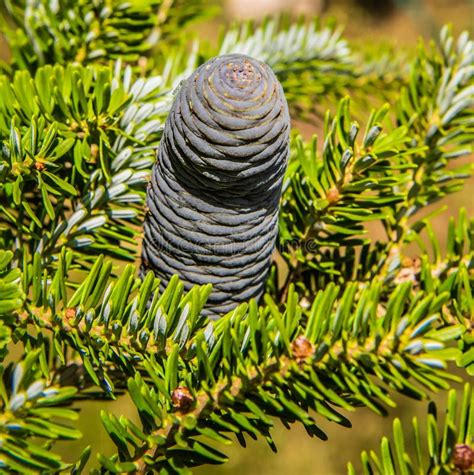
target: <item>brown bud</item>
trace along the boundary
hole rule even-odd
[[[91,156],[94,160],[95,159],[98,157],[99,153],[99,147],[97,144],[93,143],[92,145],[91,143],[90,150]]]
[[[411,267],[413,262],[413,259],[409,257],[404,257],[401,264],[402,264],[403,267]]]
[[[470,472],[474,465],[474,452],[473,448],[466,444],[456,444],[454,450],[453,461],[456,468],[462,472]]]
[[[294,340],[291,347],[293,355],[297,362],[299,363],[305,360],[314,354],[315,350],[314,346],[307,338],[303,336],[299,336],[296,340]]]
[[[417,278],[421,270],[421,260],[417,257],[414,258],[404,257],[401,263],[402,267],[395,278],[394,283],[399,284],[408,281],[415,283],[417,283]]]
[[[340,194],[338,189],[336,188],[332,188],[330,189],[329,189],[326,195],[326,199],[331,203],[333,203],[337,201],[340,197]]]
[[[66,318],[71,319],[71,318],[75,318],[76,314],[76,310],[73,308],[67,308],[65,312],[65,314]]]
[[[38,161],[37,160],[34,164],[35,169],[39,171],[40,171],[44,170],[46,166],[45,165],[44,163]]]
[[[75,308],[67,308],[65,311],[65,316],[66,320],[72,320],[74,319],[76,315],[76,311]]]
[[[184,412],[188,412],[193,404],[194,400],[189,390],[185,387],[179,385],[172,393],[171,397],[173,405],[177,410]]]
[[[138,66],[142,75],[145,75],[147,69],[148,63],[148,58],[143,56],[138,59]]]

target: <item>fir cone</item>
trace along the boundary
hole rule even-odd
[[[178,274],[188,290],[194,285],[210,283],[214,286],[206,308],[207,314],[216,315],[225,313],[240,303],[261,296],[270,265],[278,229],[279,200],[289,152],[289,137],[290,123],[288,109],[282,88],[272,70],[265,64],[244,55],[231,54],[214,58],[197,69],[180,87],[167,120],[147,196],[148,213],[145,220],[142,256],[142,274],[151,268],[165,287],[173,274]]]

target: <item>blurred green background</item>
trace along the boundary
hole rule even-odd
[[[435,37],[441,25],[452,22],[456,34],[465,29],[472,31],[474,24],[474,2],[469,0],[221,0],[222,13],[213,21],[198,25],[199,36],[211,40],[215,39],[220,26],[225,25],[235,19],[258,18],[287,11],[293,15],[318,15],[324,18],[335,18],[338,23],[346,26],[345,36],[353,42],[381,42],[404,46],[414,47],[419,37]],[[376,449],[382,436],[390,434],[393,419],[396,415],[408,424],[415,414],[423,419],[428,404],[397,397],[398,407],[385,418],[375,415],[365,408],[349,415],[353,429],[343,428],[321,419],[321,426],[330,438],[327,442],[308,437],[303,428],[298,426],[288,430],[275,420],[274,439],[278,448],[278,454],[273,454],[264,441],[248,440],[248,446],[245,450],[236,444],[222,448],[230,457],[230,461],[222,466],[206,466],[195,470],[196,474],[255,475],[291,475],[295,474],[316,475],[336,475],[346,473],[346,461],[358,462],[361,449]],[[102,428],[99,414],[102,409],[136,419],[135,411],[127,399],[123,397],[114,402],[95,401],[84,404],[78,426],[84,435],[83,439],[73,443],[62,444],[66,457],[71,460],[89,443],[97,451],[113,453],[113,446]],[[435,231],[441,237],[445,234],[447,218],[457,215],[458,208],[465,205],[471,214],[474,207],[473,178],[466,185],[463,191],[445,200],[448,210],[434,220]],[[294,126],[298,128],[306,138],[321,131],[318,126],[295,122]],[[0,57],[7,58],[8,52],[4,42],[0,42]],[[442,402],[446,394],[433,397]],[[377,234],[376,228],[370,231]]]

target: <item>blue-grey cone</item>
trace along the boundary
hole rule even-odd
[[[147,195],[147,208],[142,255],[142,274],[150,269],[160,278],[162,288],[166,286],[172,275],[178,274],[187,290],[196,284],[212,283],[213,287],[205,312],[213,316],[226,313],[240,303],[262,296],[278,231],[278,214],[282,183],[288,160],[290,122],[287,104],[281,85],[268,65],[244,55],[232,54],[214,58],[197,69],[179,88],[166,123]]]

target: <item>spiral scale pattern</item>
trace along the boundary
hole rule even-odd
[[[180,87],[167,120],[147,196],[148,211],[144,225],[144,238],[142,256],[142,272],[152,269],[165,287],[173,274],[178,274],[188,289],[194,285],[210,283],[214,286],[205,311],[212,316],[225,313],[240,303],[262,295],[277,235],[279,200],[289,152],[289,135],[290,123],[287,105],[281,85],[270,68],[265,64],[244,55],[231,54],[214,58],[197,69]]]

